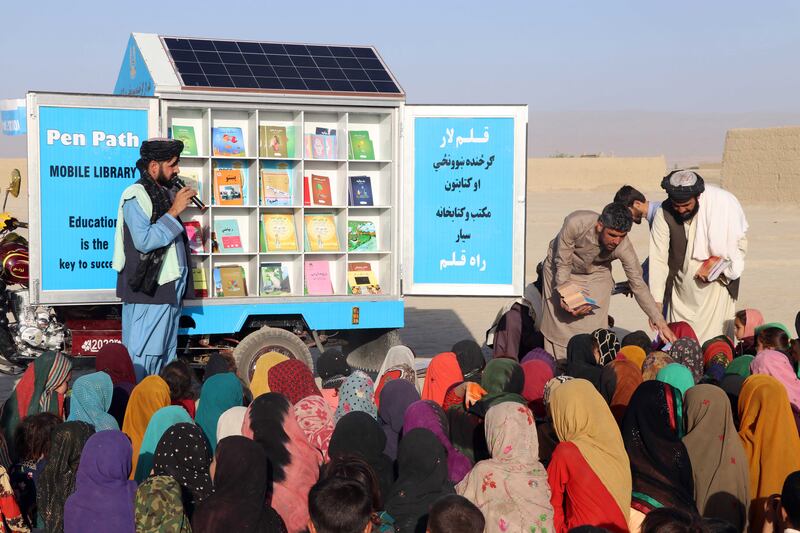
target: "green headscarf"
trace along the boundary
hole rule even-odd
[[[140,483],[149,476],[153,467],[155,450],[158,443],[165,432],[172,426],[179,423],[194,423],[187,411],[181,406],[168,406],[160,409],[154,413],[149,422],[146,429],[139,452],[138,462],[134,476],[134,480]]]
[[[670,385],[679,390],[683,396],[688,390],[695,385],[694,379],[690,370],[682,364],[675,363],[671,363],[659,371],[657,375],[656,380]]]
[[[152,476],[142,483],[136,492],[135,505],[135,523],[137,533],[191,533],[192,529],[189,520],[184,511],[180,486],[176,480],[169,476]]]
[[[198,409],[196,415],[196,423],[202,430],[213,454],[217,445],[217,424],[221,415],[230,408],[243,405],[243,389],[240,381],[234,373],[227,372],[214,375],[207,379],[202,387]]]
[[[489,408],[496,404],[509,401],[523,404],[527,403],[521,395],[524,385],[524,371],[517,361],[507,358],[495,358],[488,362],[481,377],[481,385],[488,393],[471,407],[469,411],[483,418]]]
[[[754,332],[756,337],[760,334],[760,332],[766,329],[772,328],[776,328],[782,330],[787,336],[791,340],[793,337],[788,328],[784,324],[777,322],[770,322],[772,323],[767,323],[757,327]]]
[[[736,374],[746,378],[751,375],[750,366],[751,362],[754,360],[754,356],[750,355],[745,355],[734,358],[733,360],[726,368],[725,374]]]

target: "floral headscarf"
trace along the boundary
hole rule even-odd
[[[323,397],[316,395],[311,395],[301,400],[294,405],[294,411],[297,422],[310,444],[321,452],[325,461],[328,462],[328,450],[330,442],[334,429],[334,413]]]
[[[687,367],[691,372],[695,383],[699,382],[703,375],[703,355],[701,347],[697,340],[687,337],[683,337],[675,341],[670,349],[669,355],[678,363]]]
[[[354,411],[364,411],[377,420],[377,407],[374,402],[374,384],[372,380],[368,375],[361,371],[354,371],[344,382],[339,391],[339,403],[335,413],[335,421],[338,422],[344,415]]]

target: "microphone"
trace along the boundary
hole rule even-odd
[[[186,187],[185,182],[179,176],[175,176],[171,181],[171,187],[179,190]],[[199,209],[205,209],[206,206],[196,195],[191,198],[192,203]]]

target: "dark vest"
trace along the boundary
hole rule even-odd
[[[140,253],[135,247],[127,224],[123,224],[125,263],[124,267],[117,277],[116,296],[126,303],[151,304],[166,304],[179,305],[182,298],[192,298],[194,294],[193,282],[191,272],[187,273],[186,290],[181,299],[176,297],[176,280],[159,286],[153,296],[149,296],[141,292],[135,292],[130,289],[129,276],[136,272],[140,259]],[[180,236],[180,242],[175,242],[176,246],[184,245],[187,261],[187,269],[189,265],[190,251],[185,231]]]
[[[662,205],[665,220],[669,228],[670,237],[668,259],[668,266],[669,272],[665,286],[665,293],[663,299],[665,305],[670,303],[676,275],[681,269],[684,263],[688,243],[683,223],[672,206],[672,202],[668,198]],[[729,282],[726,286],[727,291],[734,300],[738,300],[740,278]]]

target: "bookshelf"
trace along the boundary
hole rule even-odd
[[[182,219],[199,221],[203,228],[205,252],[191,255],[192,268],[202,268],[208,287],[208,302],[228,302],[235,299],[215,295],[214,270],[219,267],[238,266],[242,268],[247,290],[246,301],[300,300],[320,297],[305,292],[306,263],[324,262],[328,264],[333,295],[324,297],[356,300],[399,297],[399,232],[397,200],[399,195],[397,172],[398,167],[397,109],[292,105],[277,105],[222,102],[162,101],[162,119],[165,132],[178,125],[184,136],[187,126],[194,130],[197,155],[180,157],[181,175],[197,178],[206,210],[188,208]],[[288,216],[294,224],[297,250],[269,249],[262,240],[262,216],[271,214]],[[312,251],[306,243],[306,216],[332,216],[339,246],[335,251]],[[381,295],[351,295],[348,286],[348,265],[353,262],[368,263],[381,287]],[[261,267],[265,264],[281,264],[289,281],[291,293],[274,296],[261,295]],[[229,252],[220,244],[219,250],[212,252],[212,234],[217,223],[237,223],[242,249]],[[215,176],[218,170],[238,170],[242,172],[241,199],[235,198],[236,192],[226,189],[226,200],[240,202],[235,205],[220,205],[221,192],[216,189]],[[372,194],[372,205],[350,205],[350,178],[368,176]],[[357,159],[352,156],[349,131],[369,135],[375,159]],[[234,133],[240,151],[233,155],[214,151],[214,130]],[[329,205],[314,205],[311,175],[326,177],[329,185]],[[262,180],[268,175],[266,190],[271,191],[277,175],[287,175],[289,196],[273,193],[268,202],[262,194]],[[306,176],[309,182],[309,204],[305,202],[304,185]],[[352,224],[364,231],[348,235]],[[332,147],[328,138],[334,130],[336,141]],[[366,239],[369,244],[359,245],[359,239]]]

